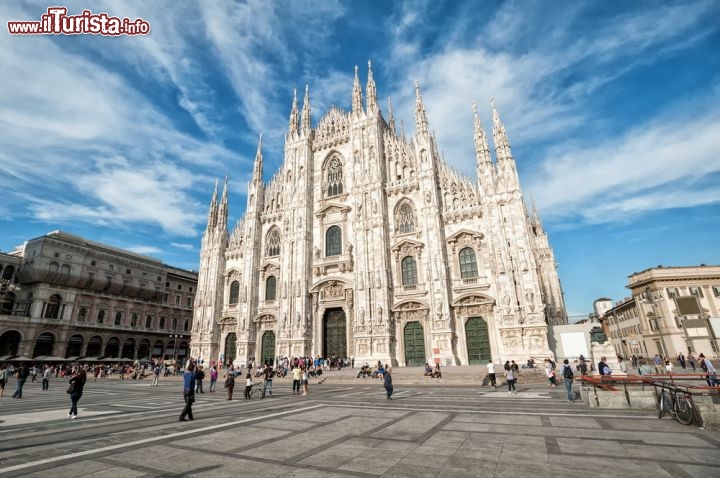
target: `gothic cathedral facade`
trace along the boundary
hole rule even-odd
[[[285,145],[284,164],[268,183],[264,183],[261,137],[247,194],[247,209],[241,220],[228,232],[227,181],[219,202],[216,186],[203,239],[191,341],[191,356],[207,361],[266,362],[285,356],[353,357],[355,361],[409,366],[439,363],[446,365],[484,363],[552,356],[547,339],[547,325],[568,323],[554,256],[534,207],[528,212],[504,127],[493,104],[494,162],[475,108],[475,140],[477,183],[458,173],[442,161],[428,123],[420,92],[416,84],[415,136],[398,135],[390,106],[387,121],[380,112],[372,71],[369,67],[364,103],[356,67],[350,112],[332,107],[313,129],[307,86],[302,110],[294,98]]]

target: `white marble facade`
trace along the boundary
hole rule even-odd
[[[401,366],[437,362],[447,365],[549,356],[546,325],[567,323],[553,252],[535,210],[527,212],[506,133],[493,104],[493,137],[497,159],[492,159],[486,135],[475,112],[477,183],[456,172],[440,159],[434,135],[430,132],[420,91],[416,84],[415,136],[398,135],[391,108],[386,120],[377,103],[375,82],[369,67],[364,99],[356,69],[350,112],[333,107],[312,128],[308,88],[301,110],[294,99],[286,138],[284,163],[268,183],[263,182],[262,139],[257,151],[244,217],[227,233],[227,184],[219,201],[216,187],[202,244],[198,291],[195,305],[191,355],[208,360],[262,361],[275,356],[324,356],[353,357],[356,363],[381,361]]]

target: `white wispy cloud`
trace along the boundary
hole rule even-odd
[[[186,250],[194,250],[195,248],[196,247],[192,244],[182,243],[171,242],[170,245],[176,248]]]
[[[607,128],[588,106],[594,91],[638,67],[658,60],[669,53],[688,47],[712,31],[703,20],[716,8],[712,2],[668,5],[653,9],[640,9],[614,17],[586,35],[580,15],[583,6],[549,12],[552,31],[531,12],[545,8],[541,4],[521,5],[510,1],[502,7],[479,33],[464,22],[442,34],[436,51],[416,49],[415,32],[430,20],[400,7],[397,23],[415,28],[397,27],[391,49],[392,66],[402,71],[391,88],[396,116],[405,120],[406,127],[414,124],[414,93],[411,86],[414,79],[419,80],[431,128],[436,131],[439,145],[449,163],[464,172],[474,175],[474,158],[471,101],[478,101],[481,118],[488,133],[491,127],[488,99],[494,97],[512,144],[524,146],[546,141],[568,142],[566,154],[518,158],[521,179],[535,195],[542,214],[580,216],[588,220],[618,220],[626,209],[645,211],[642,205],[652,203],[657,207],[672,207],[672,203],[652,201],[653,190],[648,188],[648,182],[658,187],[689,175],[692,170],[714,171],[712,150],[717,151],[717,124],[713,116],[647,124],[640,130],[619,138],[609,135],[592,147],[577,145],[573,139],[589,130],[603,131]],[[626,192],[615,204],[612,198],[604,197],[606,213],[592,207],[591,200],[619,186]],[[658,171],[623,173],[623,165],[638,165],[651,160]],[[697,154],[684,165],[671,164],[688,148]],[[689,195],[696,201],[711,201],[715,194],[711,189],[701,195]],[[716,102],[718,98],[710,96],[698,102]],[[538,178],[529,176],[535,169],[543,172]],[[603,178],[589,184],[589,178]]]
[[[204,222],[206,206],[192,199],[195,188],[209,188],[210,179],[196,173],[198,168],[225,172],[225,164],[252,164],[220,144],[195,138],[175,127],[174,120],[158,109],[147,95],[120,72],[102,64],[74,49],[70,38],[34,37],[17,37],[1,35],[0,46],[5,52],[0,68],[0,124],[4,133],[0,138],[0,181],[12,199],[22,200],[23,209],[16,209],[14,215],[26,213],[39,220],[66,224],[75,221],[93,224],[121,226],[132,223],[157,224],[167,233],[185,236],[197,235],[197,226]],[[13,5],[2,6],[4,18],[31,19],[35,17]],[[116,40],[99,37],[98,41]],[[91,38],[84,45],[93,44]]]
[[[562,151],[556,150],[543,160],[542,169],[528,182],[528,190],[535,192],[539,207],[550,217],[579,216],[591,223],[625,220],[637,214],[660,209],[693,206],[720,202],[720,185],[716,182],[703,183],[702,179],[720,173],[720,112],[697,103],[684,104],[683,111],[675,108],[653,121],[639,125],[618,138],[612,138],[587,146],[571,144]],[[707,105],[718,104],[720,95],[701,98]]]
[[[138,254],[144,255],[148,255],[150,256],[159,254],[163,252],[162,250],[154,246],[135,245],[133,246],[125,247],[125,249]]]

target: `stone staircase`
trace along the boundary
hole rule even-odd
[[[393,383],[400,385],[473,385],[482,386],[487,374],[486,365],[471,365],[469,366],[450,366],[442,368],[442,378],[436,379],[424,376],[424,367],[397,367],[392,370]],[[324,371],[321,377],[316,381],[311,378],[311,385],[314,380],[316,384],[366,384],[381,383],[379,378],[356,378],[360,368],[355,368],[345,368],[341,370],[332,370]],[[521,369],[518,378],[518,384],[546,384],[547,380],[543,369]],[[504,374],[497,372],[497,382],[499,386],[505,384]]]

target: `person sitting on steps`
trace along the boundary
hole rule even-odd
[[[442,375],[439,362],[438,364],[437,362],[434,371],[432,375],[433,378],[442,378]]]
[[[432,377],[433,373],[432,367],[428,364],[430,363],[426,363],[425,369],[424,372],[424,376],[428,376]]]

